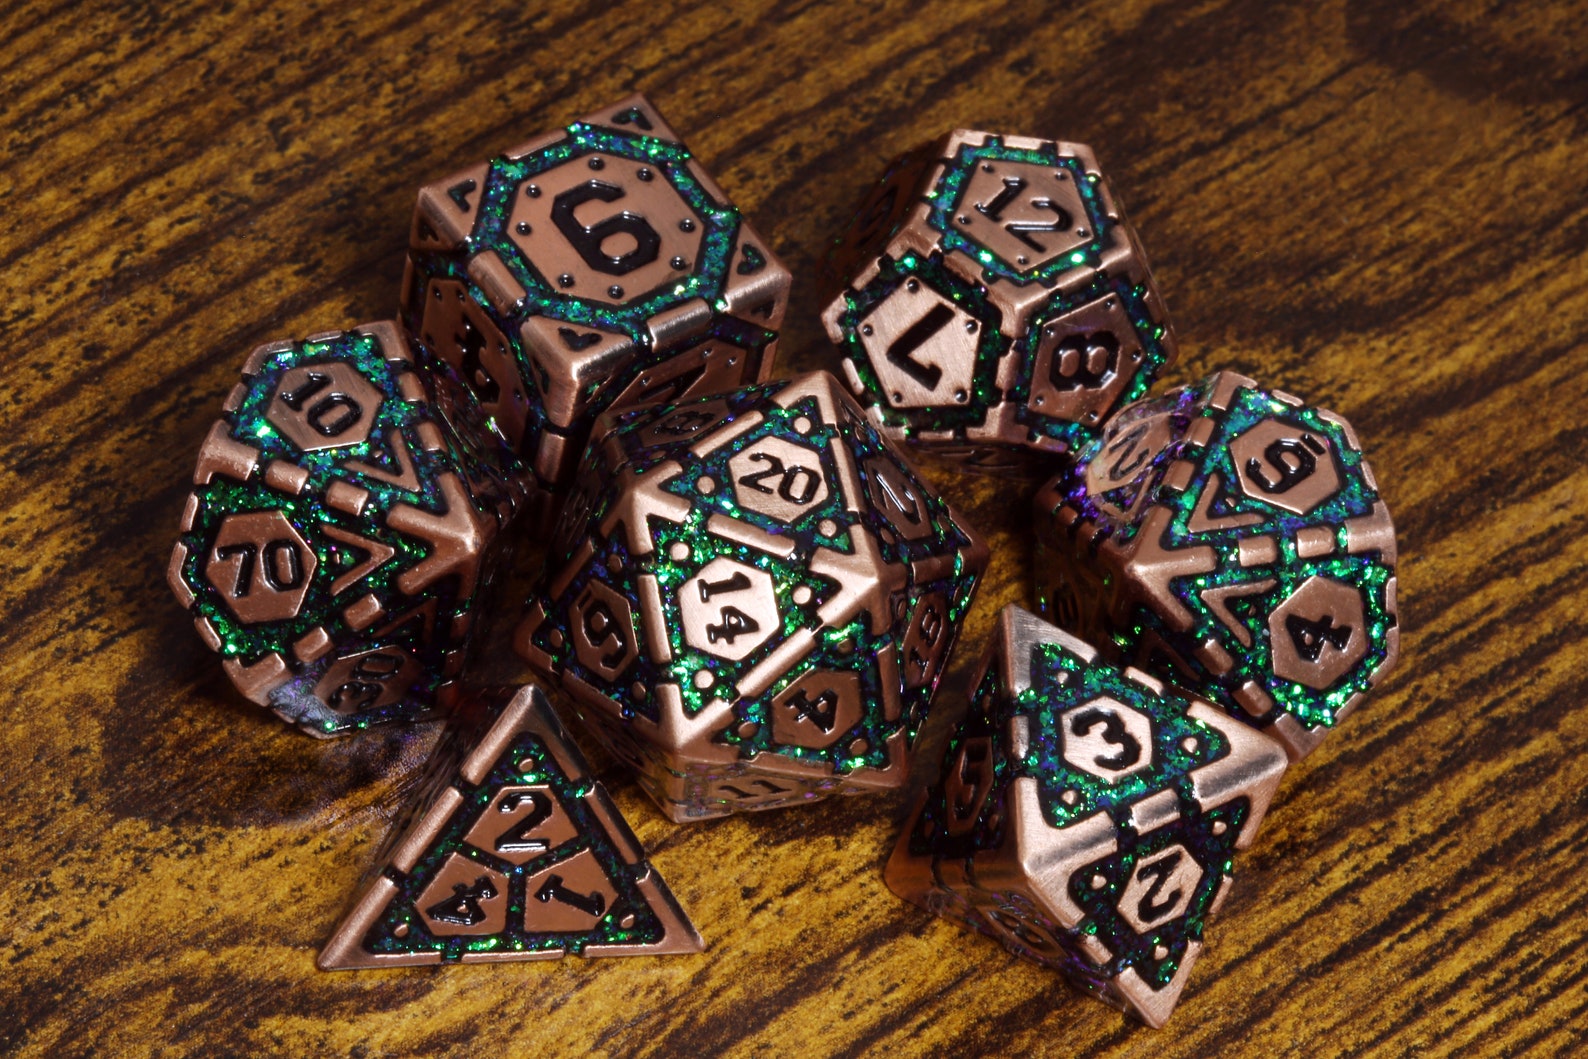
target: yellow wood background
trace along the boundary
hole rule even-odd
[[[550,9],[518,0],[174,4],[28,0],[0,12],[0,247],[5,293],[0,316],[0,1050],[25,1055],[585,1055],[1517,1056],[1582,1054],[1588,1046],[1588,647],[1583,634],[1588,582],[1588,40],[1583,3],[1375,3],[1368,0],[1083,0],[1073,3],[589,3]],[[293,732],[237,697],[165,588],[163,573],[197,445],[252,345],[393,315],[415,188],[636,88],[647,91],[797,274],[783,366],[830,366],[814,266],[887,156],[957,125],[1088,141],[1142,233],[1183,342],[1177,380],[1232,366],[1342,412],[1359,428],[1400,530],[1403,657],[1397,674],[1322,749],[1290,773],[1172,1022],[1156,1033],[890,895],[879,875],[904,799],[857,799],[694,826],[668,824],[613,766],[603,770],[618,802],[711,946],[705,956],[322,975],[312,961],[423,762],[435,725],[322,744]],[[999,605],[1027,598],[1027,498],[1006,483],[938,473],[939,483],[994,540],[994,565],[965,631],[931,739],[963,705],[961,684]],[[502,616],[484,676],[524,673],[502,646]]]

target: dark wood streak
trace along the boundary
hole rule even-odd
[[[27,1055],[935,1054],[1129,1056],[1573,1055],[1588,1047],[1588,662],[1581,601],[1587,597],[1588,187],[1581,4],[1526,4],[1116,0],[992,4],[602,5],[235,4],[181,8],[74,0],[14,5],[0,18],[0,178],[11,222],[0,230],[9,298],[0,309],[0,710],[8,753],[0,767],[0,1053]],[[879,869],[906,810],[903,797],[862,798],[685,828],[666,823],[613,763],[594,754],[597,770],[710,944],[706,956],[323,975],[311,963],[435,741],[436,725],[318,744],[239,700],[164,588],[164,568],[197,443],[255,343],[392,315],[414,188],[634,88],[646,89],[797,275],[781,368],[834,366],[818,321],[817,265],[886,157],[957,124],[1089,141],[1146,242],[1183,343],[1176,381],[1227,365],[1336,408],[1355,423],[1400,527],[1404,663],[1388,684],[1286,780],[1169,1028],[1150,1032],[1033,967],[890,896]],[[928,462],[926,471],[991,539],[994,561],[924,735],[918,774],[929,778],[999,604],[1028,600],[1029,516],[1023,489]],[[526,671],[504,648],[515,601],[504,599],[479,676],[515,680]]]

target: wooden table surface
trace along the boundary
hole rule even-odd
[[[521,1],[170,5],[31,0],[0,13],[0,253],[8,295],[0,309],[0,724],[0,1050],[30,1055],[1033,1054],[1100,1056],[1566,1055],[1588,1046],[1588,469],[1588,165],[1588,53],[1583,4],[1096,0],[1059,4],[590,3],[551,12]],[[1232,366],[1341,412],[1359,428],[1400,531],[1403,652],[1399,672],[1314,755],[1291,770],[1169,1027],[1155,1032],[889,894],[879,874],[905,799],[853,799],[691,826],[670,825],[614,765],[601,770],[617,801],[710,945],[705,956],[320,974],[312,962],[437,735],[435,724],[324,743],[296,734],[235,694],[167,591],[163,574],[198,443],[252,345],[393,315],[416,186],[636,88],[648,92],[797,275],[780,371],[836,364],[820,328],[815,263],[887,156],[956,125],[1088,141],[1142,234],[1182,339],[1176,381]],[[921,762],[928,772],[998,606],[1028,599],[1027,496],[1007,483],[939,473],[939,484],[994,541],[993,567],[969,620]],[[502,644],[502,615],[482,676],[526,675]]]

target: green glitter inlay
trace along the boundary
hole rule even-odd
[[[959,249],[983,266],[985,279],[1005,278],[1020,284],[1036,282],[1048,287],[1060,276],[1076,268],[1099,269],[1105,248],[1113,241],[1114,223],[1103,210],[1096,178],[1086,173],[1079,160],[1059,154],[1054,144],[1036,150],[1007,147],[998,136],[989,136],[985,145],[963,145],[955,159],[946,164],[943,176],[927,198],[929,224],[939,235],[939,242],[945,255]],[[1067,172],[1080,195],[1093,239],[1043,266],[1027,269],[1002,259],[956,229],[952,223],[965,186],[983,160],[1033,164]]]
[[[1078,160],[1060,155],[1052,144],[1040,150],[1008,148],[995,136],[983,146],[964,146],[927,197],[929,223],[938,236],[938,247],[928,256],[905,252],[898,260],[885,256],[878,261],[878,275],[861,290],[846,290],[839,325],[844,337],[841,345],[861,383],[866,399],[883,413],[887,421],[912,436],[985,426],[991,410],[1004,402],[1013,406],[1015,421],[1028,429],[1027,442],[1045,438],[1067,449],[1079,448],[1097,436],[1098,426],[1039,414],[1030,407],[1036,355],[1046,322],[1107,297],[1118,297],[1143,355],[1111,407],[1116,408],[1145,396],[1170,356],[1164,342],[1167,326],[1150,311],[1148,285],[1101,272],[1104,250],[1117,240],[1116,224],[1103,210],[1095,176],[1087,175]],[[859,336],[860,321],[908,279],[914,277],[982,322],[968,400],[957,404],[907,409],[894,408]],[[1023,269],[986,250],[951,224],[966,183],[982,160],[1033,163],[1069,172],[1082,199],[1093,239],[1075,250],[1037,268]],[[1082,269],[1098,271],[1092,282],[1077,290],[1058,290],[1031,313],[1029,327],[1014,343],[1019,373],[1007,391],[995,386],[999,361],[1010,347],[999,331],[1001,317],[983,285],[967,283],[943,263],[956,250],[983,265],[982,283],[1002,281],[1053,287],[1063,275]]]
[[[1187,700],[1155,692],[1101,661],[1088,662],[1059,643],[1037,643],[1030,651],[1030,687],[1015,695],[1001,682],[1002,662],[996,655],[979,681],[970,708],[950,740],[943,764],[946,774],[968,740],[992,739],[993,783],[973,832],[956,837],[947,833],[947,795],[941,780],[928,791],[921,818],[907,843],[911,854],[946,864],[998,850],[1015,840],[1005,826],[1009,787],[1020,777],[1035,778],[1044,819],[1054,828],[1053,842],[1063,843],[1063,830],[1102,812],[1112,821],[1116,851],[1072,871],[1065,886],[1086,917],[1071,931],[1053,922],[1029,897],[1017,891],[978,892],[975,906],[953,887],[937,891],[945,913],[1017,951],[1058,969],[1095,992],[1130,966],[1155,989],[1171,982],[1192,942],[1202,938],[1208,912],[1232,870],[1235,845],[1250,814],[1250,801],[1239,797],[1207,810],[1198,803],[1191,773],[1227,757],[1233,750],[1223,733],[1189,716]],[[1064,724],[1080,710],[1104,696],[1151,723],[1150,764],[1140,771],[1107,780],[1064,759]],[[1152,891],[1150,874],[1127,896],[1137,865],[1178,845],[1201,871],[1187,896],[1177,881]],[[1176,792],[1178,818],[1143,835],[1133,828],[1132,807],[1166,789]],[[1011,758],[1007,741],[1011,718],[1026,717],[1028,747],[1023,757]],[[1082,934],[1094,935],[1112,955],[1101,967],[1091,962],[1078,946]],[[1145,896],[1149,928],[1139,933],[1120,910],[1127,899],[1140,903]],[[996,902],[1002,929],[989,922],[985,902]],[[1179,913],[1156,922],[1178,905]]]
[[[571,528],[559,562],[567,562],[586,535],[596,543],[595,555],[574,577],[558,601],[542,600],[549,617],[532,639],[561,668],[616,701],[627,716],[659,717],[654,688],[663,682],[677,685],[685,715],[694,718],[714,700],[734,703],[734,720],[718,741],[738,748],[743,760],[763,751],[833,767],[837,773],[888,766],[887,740],[902,731],[910,743],[917,737],[945,666],[919,687],[899,688],[900,716],[888,719],[877,656],[891,645],[902,659],[904,633],[917,599],[939,592],[947,604],[945,658],[974,593],[975,581],[957,557],[950,571],[934,580],[918,582],[909,572],[913,563],[960,551],[971,543],[948,515],[947,505],[897,459],[881,436],[863,419],[824,424],[817,399],[805,398],[784,409],[770,399],[788,384],[777,383],[659,409],[623,413],[607,440],[623,446],[626,468],[640,474],[670,460],[683,468],[662,487],[692,504],[683,521],[648,520],[653,550],[645,556],[630,555],[623,531],[604,538],[599,527],[615,497],[611,493],[591,504],[582,535]],[[728,660],[699,649],[686,641],[678,598],[680,590],[710,562],[725,557],[771,577],[779,622],[742,660]],[[595,581],[631,603],[642,641],[657,632],[645,626],[640,604],[639,576],[655,577],[662,603],[670,662],[652,663],[644,652],[612,682],[583,664],[574,649],[567,605]],[[852,556],[851,527],[868,530],[884,562],[899,568],[906,610],[881,634],[872,634],[865,609],[836,627],[825,625],[818,613],[843,587],[809,568],[818,549]],[[788,522],[741,505],[729,461],[765,438],[776,438],[806,448],[827,487],[827,496]],[[824,749],[775,743],[770,707],[774,699],[800,676],[813,669],[858,674],[862,706],[860,720]],[[928,532],[909,540],[865,499],[870,481],[867,463],[880,458],[924,501]],[[739,682],[796,634],[813,636],[811,649],[757,695],[742,697]],[[645,444],[645,428],[691,406],[720,411],[721,421],[677,441]],[[790,544],[787,558],[719,537],[707,529],[714,515],[750,525]],[[701,458],[689,450],[701,437],[753,411],[763,420],[734,440]],[[850,498],[862,511],[850,511],[844,495],[834,445],[842,446],[856,469],[862,496]],[[587,459],[583,473],[607,475]],[[811,594],[804,603],[795,602],[795,591]]]
[[[328,341],[297,343],[266,358],[251,380],[237,409],[224,415],[230,437],[260,451],[255,471],[245,483],[217,474],[194,490],[199,502],[192,529],[179,538],[188,551],[180,576],[195,596],[193,614],[207,618],[221,639],[220,654],[249,665],[274,652],[287,662],[293,677],[281,692],[305,697],[336,658],[375,646],[405,646],[424,673],[398,702],[353,713],[312,718],[317,734],[330,735],[429,713],[446,651],[456,646],[448,630],[451,618],[468,610],[475,597],[457,598],[455,579],[447,578],[411,598],[396,585],[400,576],[428,556],[429,545],[386,527],[384,516],[400,503],[441,515],[448,509],[437,484],[442,473],[455,470],[468,488],[477,482],[507,495],[506,455],[469,442],[431,407],[406,401],[397,382],[404,372],[387,361],[376,337],[351,331]],[[220,526],[231,515],[259,511],[280,511],[308,545],[317,563],[300,608],[291,619],[248,624],[240,621],[204,574]],[[304,453],[266,418],[283,374],[298,365],[347,364],[382,394],[365,441]],[[331,584],[356,564],[363,554],[324,532],[327,525],[393,548],[392,558],[340,592],[332,593]],[[416,492],[345,468],[346,462],[357,461],[396,473],[401,469],[389,443],[393,430],[402,435],[419,484]],[[264,482],[264,469],[277,459],[308,472],[307,484],[297,496],[275,490]],[[341,480],[370,493],[361,517],[332,508],[325,500],[326,489]],[[335,649],[311,664],[296,663],[291,646],[315,627],[324,628]],[[385,610],[372,629],[353,630],[341,613],[357,599],[373,594]],[[430,452],[421,444],[417,430],[421,422],[434,422],[446,443],[441,451]],[[438,606],[434,619],[407,621],[413,610],[433,598]],[[459,408],[465,426],[482,422],[476,408]]]
[[[564,951],[581,954],[591,944],[655,944],[663,938],[666,930],[635,883],[641,872],[628,865],[585,800],[596,784],[589,776],[575,783],[562,774],[546,745],[531,733],[520,733],[512,742],[480,785],[472,786],[458,778],[455,785],[465,798],[444,829],[407,875],[390,868],[385,873],[399,891],[363,941],[364,950],[376,955],[439,952],[444,961],[456,961],[466,953]],[[580,834],[523,864],[514,864],[463,840],[503,787],[538,783],[550,786],[562,808]],[[432,935],[417,907],[422,893],[453,853],[508,877],[507,925],[502,932],[490,936]],[[618,895],[593,928],[583,932],[530,932],[525,929],[526,878],[589,849]],[[634,916],[630,927],[619,926],[623,918]]]
[[[1214,729],[1187,716],[1184,700],[1160,698],[1110,666],[1088,663],[1059,644],[1039,644],[1031,657],[1033,685],[1015,699],[1013,711],[1030,717],[1030,749],[1011,774],[1036,777],[1045,817],[1054,828],[1069,826],[1100,810],[1117,816],[1128,811],[1128,806],[1151,793],[1173,787],[1185,802],[1195,799],[1189,773],[1228,754],[1228,741]],[[1152,721],[1151,767],[1110,782],[1066,762],[1062,749],[1064,713],[1104,695],[1145,715]],[[1060,795],[1073,791],[1074,804],[1065,804]],[[1195,741],[1188,751],[1186,740]]]
[[[1377,552],[1348,553],[1345,522],[1370,515],[1379,501],[1362,456],[1342,426],[1313,407],[1298,407],[1252,387],[1238,389],[1223,412],[1210,407],[1211,383],[1207,380],[1136,407],[1110,427],[1109,437],[1098,439],[1084,450],[1063,501],[1102,529],[1092,547],[1109,538],[1127,545],[1141,529],[1148,505],[1164,505],[1171,514],[1161,545],[1166,548],[1213,547],[1218,566],[1207,574],[1175,578],[1169,588],[1194,617],[1191,629],[1183,631],[1144,606],[1135,607],[1130,624],[1108,633],[1125,657],[1133,658],[1144,634],[1155,632],[1174,648],[1204,688],[1228,711],[1257,726],[1266,726],[1287,712],[1308,728],[1333,726],[1342,707],[1370,688],[1372,675],[1387,656],[1389,633],[1398,624],[1390,609],[1389,586],[1395,571]],[[1367,646],[1364,656],[1327,688],[1317,689],[1275,676],[1268,615],[1314,575],[1355,588],[1362,597]],[[1228,445],[1248,430],[1267,419],[1276,419],[1325,437],[1340,483],[1337,490],[1302,516],[1243,493]],[[1105,444],[1137,422],[1163,413],[1172,414],[1174,442],[1154,455],[1132,481],[1099,496],[1088,495],[1085,483],[1086,466],[1100,455]],[[1251,645],[1241,643],[1202,597],[1203,591],[1273,580],[1271,589],[1236,599],[1229,607],[1250,635]],[[1297,533],[1318,525],[1336,529],[1334,554],[1305,560],[1297,553]],[[1213,474],[1223,488],[1207,512],[1215,521],[1246,516],[1244,524],[1193,532],[1189,525]],[[1240,563],[1239,542],[1266,535],[1274,541],[1279,555],[1274,562],[1248,567]],[[1273,698],[1277,708],[1262,716],[1251,714],[1233,697],[1236,689],[1253,680]],[[1195,649],[1209,638],[1223,645],[1235,664],[1229,671],[1215,676],[1199,658]],[[1195,468],[1185,490],[1171,489],[1164,480],[1171,465],[1182,458]],[[1143,492],[1146,500],[1135,521],[1121,524],[1099,501],[1125,509]],[[1215,429],[1204,448],[1190,444],[1185,437],[1197,419],[1212,421]],[[1166,679],[1183,679],[1165,671]]]

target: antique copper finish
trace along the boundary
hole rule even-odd
[[[576,748],[568,740],[538,686],[474,691],[459,704],[414,798],[317,963],[324,970],[396,966],[437,962],[552,959],[571,953],[596,956],[700,953],[703,943]]]
[[[460,380],[387,322],[346,332],[327,332],[296,342],[271,342],[249,354],[242,383],[205,441],[167,578],[208,645],[225,656],[225,669],[243,694],[318,737],[356,731],[374,722],[419,717],[435,707],[461,666],[475,595],[497,560],[499,533],[528,497],[520,469]]]
[[[1056,477],[1038,493],[1037,587],[1044,613],[1104,647],[1114,660],[1142,665],[1185,686],[1196,687],[1237,716],[1279,738],[1295,760],[1307,754],[1392,668],[1398,653],[1394,530],[1354,431],[1338,416],[1227,371],[1196,384],[1120,410],[1072,471]]]
[[[1203,924],[1229,887],[1225,867],[1235,849],[1249,847],[1287,764],[1281,745],[1201,703],[1167,695],[1164,684],[1139,671],[1110,669],[1090,646],[1014,606],[1005,608],[975,687],[977,696],[948,744],[941,781],[921,795],[885,869],[887,883],[900,896],[1001,942],[1015,954],[1062,972],[1153,1026],[1162,1026],[1180,996],[1201,948]]]
[[[958,130],[897,160],[867,199],[829,262],[841,288],[822,315],[829,336],[845,350],[845,378],[889,437],[912,440],[977,470],[1028,475],[1043,465],[1019,450],[1062,453],[1087,444],[1119,404],[1144,395],[1153,378],[1175,359],[1175,340],[1137,237],[1115,205],[1090,150],[1084,145]]]
[[[986,562],[985,549],[868,422],[830,376],[817,375],[641,412],[609,413],[583,467],[587,476],[559,522],[547,584],[515,636],[515,647],[540,671],[558,679],[596,735],[640,774],[640,783],[676,821],[805,802],[836,792],[898,787],[907,775],[909,747],[939,682],[975,579]]]
[[[567,487],[596,415],[607,409],[634,408],[718,392],[768,378],[792,277],[645,98],[635,95],[519,145],[497,159],[457,172],[419,192],[404,295],[405,320],[456,367],[543,484]]]

